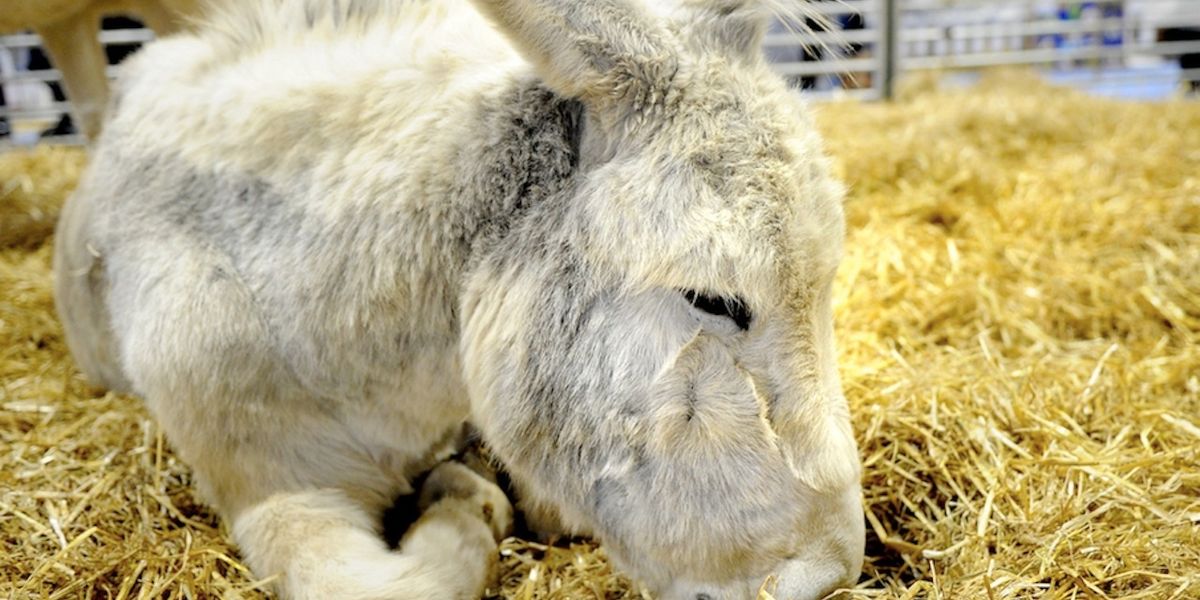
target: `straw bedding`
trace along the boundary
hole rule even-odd
[[[893,104],[822,106],[820,122],[849,191],[847,256],[837,286],[837,322],[843,374],[863,461],[869,560],[854,598],[1200,598],[1200,202],[1200,103],[1133,104],[1094,99],[1009,75],[968,91],[923,90]],[[79,151],[43,148],[0,156],[0,526],[0,598],[263,597],[262,592],[222,534],[219,521],[193,498],[188,475],[137,400],[90,388],[72,368],[52,309],[49,222],[83,166]],[[641,597],[603,561],[603,551],[584,541],[547,547],[513,539],[503,544],[497,595],[510,598]]]

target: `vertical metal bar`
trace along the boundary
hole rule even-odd
[[[894,97],[898,58],[900,48],[898,38],[899,0],[884,0],[883,27],[883,40],[882,49],[883,55],[882,92],[884,98],[890,100]]]

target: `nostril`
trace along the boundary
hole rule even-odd
[[[699,593],[701,594],[697,594],[694,600],[713,600],[712,596],[706,593]]]

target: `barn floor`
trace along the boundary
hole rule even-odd
[[[842,371],[865,466],[869,561],[855,598],[1200,598],[1200,103],[1139,104],[1093,99],[1007,75],[965,92],[913,90],[898,104],[819,106],[821,124],[849,191],[847,255],[837,289],[837,321]],[[0,155],[0,578],[2,598],[260,598],[263,594],[222,536],[217,519],[194,500],[186,467],[178,463],[136,399],[94,391],[79,378],[67,356],[51,299],[49,224],[84,163],[78,150],[43,148]],[[586,543],[548,547],[510,539],[503,547],[500,598],[624,598],[641,596],[605,564],[602,551]]]

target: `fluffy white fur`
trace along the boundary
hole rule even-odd
[[[857,577],[864,551],[858,459],[836,370],[829,292],[842,244],[841,188],[832,180],[807,109],[767,67],[757,49],[769,12],[751,0],[690,0],[646,6],[632,0],[266,1],[231,5],[200,32],[157,42],[129,64],[88,174],[63,213],[56,260],[57,299],[74,355],[92,378],[143,396],[259,575],[276,574],[287,597],[468,597],[478,594],[509,507],[493,484],[444,464],[426,486],[427,510],[397,552],[378,539],[378,515],[412,478],[446,456],[463,421],[471,419],[514,476],[522,506],[538,528],[597,535],[618,565],[666,598],[748,598],[773,574],[781,598],[817,598]],[[713,306],[744,308],[741,321]]]

